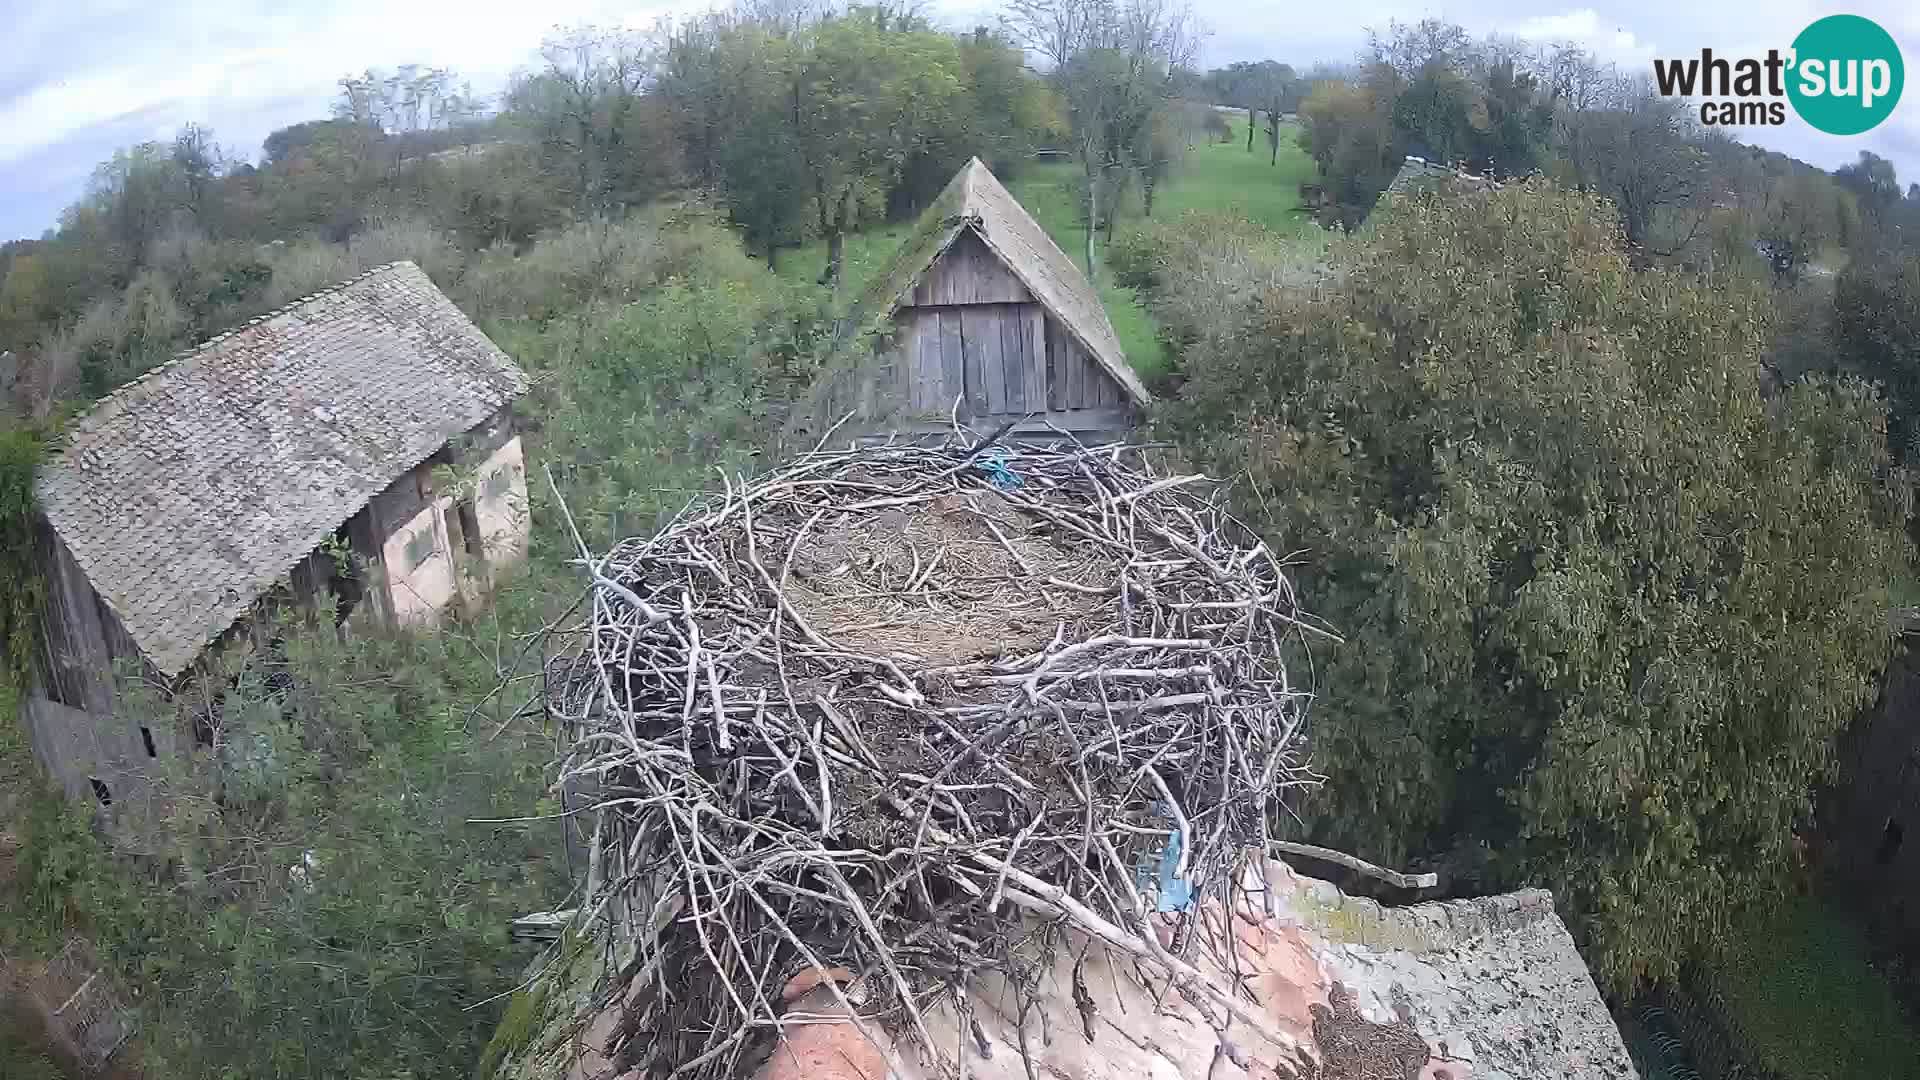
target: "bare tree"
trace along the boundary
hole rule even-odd
[[[1102,44],[1104,36],[1110,32],[1114,13],[1110,0],[1011,0],[1002,15],[1002,23],[1012,39],[1046,60],[1051,71],[1059,72],[1074,58]]]
[[[1411,25],[1391,20],[1385,32],[1368,29],[1367,59],[1372,63],[1388,66],[1402,81],[1411,81],[1429,66],[1436,64],[1464,69],[1472,63],[1476,45],[1463,27],[1440,19],[1428,18]]]
[[[1050,62],[1049,76],[1067,105],[1076,154],[1087,190],[1085,260],[1089,276],[1097,275],[1095,236],[1102,223],[1103,194],[1110,234],[1119,198],[1138,172],[1143,186],[1157,183],[1164,162],[1154,146],[1156,115],[1172,100],[1177,72],[1190,65],[1205,34],[1184,0],[1012,0],[1002,19],[1010,36]]]

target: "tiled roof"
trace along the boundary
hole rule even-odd
[[[786,1045],[753,1074],[753,1080],[845,1080],[888,1075],[887,1057],[905,1063],[904,1079],[962,1073],[980,1080],[1022,1080],[1033,1075],[1209,1080],[1279,1076],[1392,1077],[1396,1080],[1636,1080],[1635,1068],[1599,990],[1545,890],[1390,907],[1272,862],[1244,874],[1230,915],[1213,899],[1187,927],[1185,957],[1201,981],[1236,988],[1258,1017],[1304,1052],[1308,1062],[1234,1019],[1225,1033],[1201,995],[1176,993],[1156,971],[1064,924],[1033,985],[1032,999],[1017,998],[1001,976],[982,972],[963,984],[969,1007],[956,1012],[951,996],[929,1001],[924,1017],[933,1040],[923,1064],[905,1040],[870,1042],[830,994],[804,990],[820,980],[797,977],[788,984],[791,1008],[810,1019],[785,1031]],[[650,955],[648,902],[631,903],[623,919],[574,922],[574,932],[600,936],[603,947],[580,950],[540,974],[538,1036],[517,1041],[494,1080],[576,1080],[612,1074],[608,1038],[649,988],[636,983],[609,997],[606,981],[643,968],[636,955]]]
[[[969,160],[922,215],[920,222],[890,268],[860,305],[867,318],[890,316],[961,232],[971,228],[1139,405],[1150,401],[1150,395],[1128,362],[1102,304],[1090,281],[977,157]]]
[[[175,676],[282,576],[395,479],[523,392],[527,379],[411,262],[398,262],[294,303],[207,342],[111,394],[74,424],[64,451],[42,469],[37,488],[40,506],[90,582],[161,675]]]

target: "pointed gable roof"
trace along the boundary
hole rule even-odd
[[[36,486],[40,508],[93,587],[151,664],[164,676],[175,676],[295,565],[397,478],[525,391],[527,378],[412,262],[397,262],[302,300],[204,343],[103,398],[69,430],[66,448],[42,468]]]
[[[875,284],[856,306],[856,326],[863,331],[892,316],[906,301],[928,270],[949,250],[962,233],[971,230],[1085,349],[1105,372],[1117,381],[1135,404],[1146,405],[1152,398],[1126,358],[1104,308],[1090,281],[977,156],[964,165],[923,214],[887,272]]]

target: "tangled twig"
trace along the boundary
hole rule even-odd
[[[783,987],[811,968],[850,1011],[937,1056],[927,1017],[988,971],[1032,989],[1044,964],[1021,920],[1071,926],[1289,1049],[1292,1044],[1231,989],[1210,983],[1185,956],[1194,935],[1156,932],[1204,899],[1227,899],[1245,852],[1265,850],[1269,817],[1284,790],[1307,781],[1297,755],[1308,692],[1288,679],[1287,659],[1321,628],[1298,610],[1281,560],[1184,476],[1157,477],[1125,450],[989,443],[815,451],[756,481],[735,481],[649,538],[624,540],[598,558],[579,548],[592,585],[586,623],[561,635],[561,660],[549,665],[548,709],[572,734],[559,782],[595,791],[599,911],[679,912],[644,940],[634,970],[671,973],[632,993],[611,1054],[644,1075],[740,1076],[767,1053],[783,1022]]]

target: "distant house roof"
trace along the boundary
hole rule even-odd
[[[1385,191],[1386,195],[1403,194],[1444,183],[1458,184],[1473,190],[1496,190],[1502,185],[1496,180],[1410,154],[1404,160],[1400,169]]]
[[[1127,361],[1108,316],[1090,281],[977,156],[963,166],[922,215],[886,273],[877,280],[856,306],[856,325],[864,332],[880,319],[890,317],[906,300],[925,273],[965,231],[973,231],[1125,390],[1137,405],[1150,401],[1149,393]]]
[[[40,507],[89,580],[153,666],[166,677],[179,673],[262,594],[391,482],[525,391],[525,375],[410,262],[397,262],[302,300],[204,343],[103,399],[72,427],[65,451],[43,467],[37,486]]]

